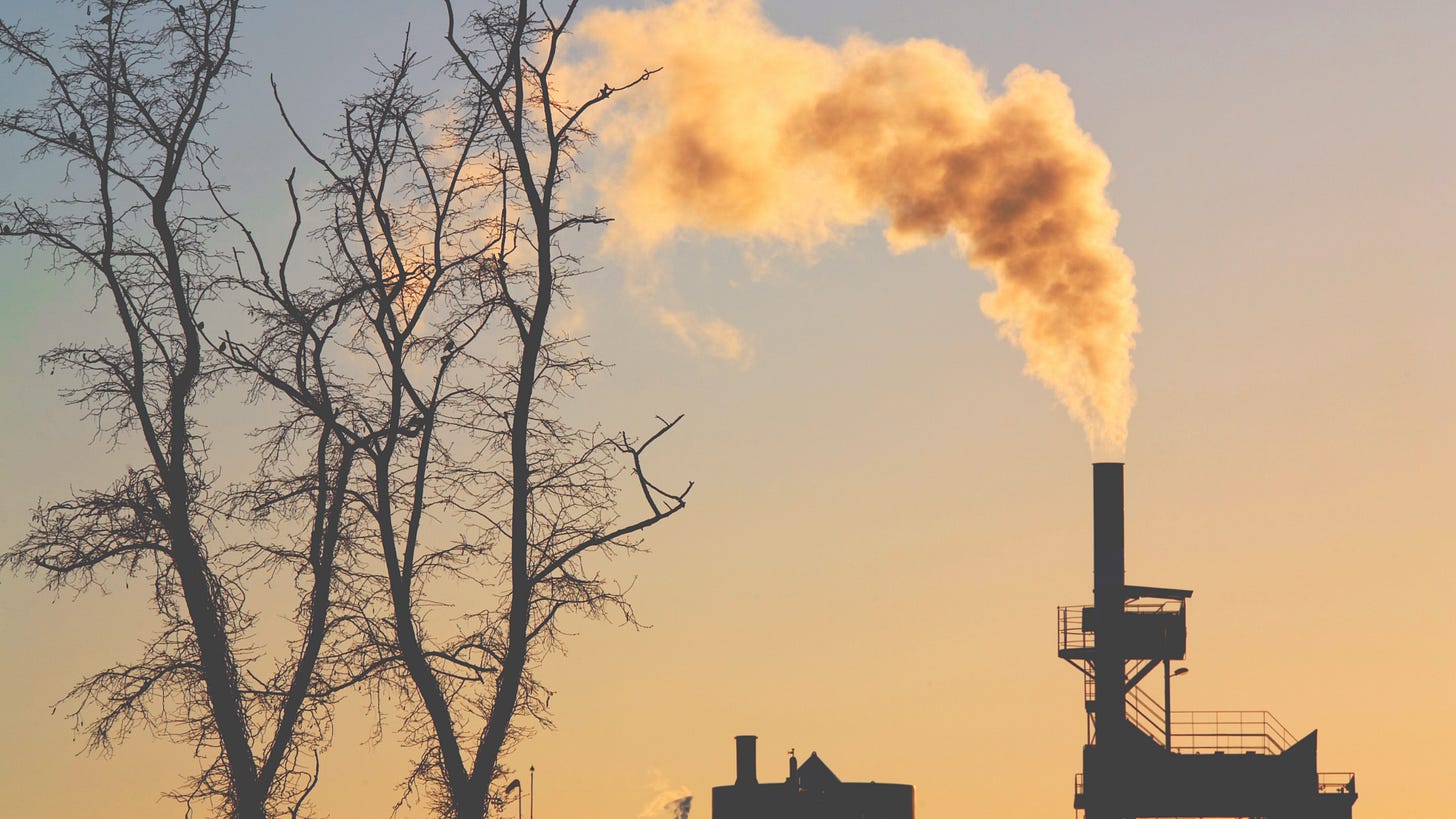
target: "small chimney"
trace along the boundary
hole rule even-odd
[[[798,763],[796,758],[794,749],[790,749],[789,754],[789,774],[787,782],[793,785],[797,786]]]
[[[756,785],[756,735],[741,735],[735,737],[737,749],[737,774],[736,785]]]

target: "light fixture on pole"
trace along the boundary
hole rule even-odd
[[[1181,667],[1175,670],[1171,669],[1170,661],[1164,660],[1165,682],[1164,700],[1165,712],[1165,748],[1171,752],[1172,748],[1171,738],[1172,734],[1171,717],[1172,712],[1171,703],[1171,679],[1186,673],[1190,670],[1186,667]]]
[[[507,800],[512,790],[516,791],[518,810],[518,819],[521,819],[521,783],[518,778],[512,780],[508,785],[505,791],[505,795]]]

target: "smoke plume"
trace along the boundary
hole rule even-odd
[[[1118,217],[1104,195],[1110,171],[1109,159],[1077,125],[1069,92],[1056,74],[1022,66],[1006,77],[1001,94],[991,95],[984,75],[958,50],[928,39],[886,45],[855,36],[836,48],[785,35],[764,18],[755,0],[682,0],[637,11],[597,11],[579,29],[592,54],[575,67],[588,77],[632,78],[649,66],[665,69],[643,86],[615,100],[598,128],[607,143],[628,146],[625,169],[603,189],[607,207],[621,221],[615,241],[648,251],[684,231],[735,238],[779,240],[809,249],[877,216],[887,221],[886,238],[897,252],[951,233],[972,265],[987,272],[995,285],[979,303],[1005,337],[1026,351],[1026,371],[1049,386],[1084,428],[1095,450],[1121,450],[1133,401],[1130,352],[1138,329],[1131,262],[1114,241]],[[677,313],[679,336],[695,336]]]

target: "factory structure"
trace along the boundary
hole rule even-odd
[[[1173,665],[1187,656],[1187,608],[1192,590],[1127,584],[1125,577],[1123,464],[1094,463],[1093,604],[1058,608],[1058,656],[1082,672],[1087,729],[1082,772],[1075,776],[1073,804],[1080,819],[1352,819],[1357,795],[1354,773],[1319,772],[1315,730],[1298,739],[1267,711],[1185,711],[1172,709],[1172,680],[1188,669]],[[914,791],[911,785],[841,781],[816,753],[801,764],[790,750],[787,775],[782,781],[758,782],[755,735],[736,736],[737,781],[712,789],[712,819],[914,819]]]
[[[1094,465],[1094,603],[1058,609],[1058,655],[1083,673],[1087,731],[1082,772],[1075,777],[1074,806],[1084,819],[1141,819],[1145,817],[1254,817],[1258,819],[1350,819],[1357,796],[1353,773],[1319,773],[1317,765],[1317,731],[1297,739],[1268,712],[1174,711],[1171,705],[1171,679],[1187,669],[1172,666],[1186,656],[1188,590],[1126,584],[1124,573],[1123,464],[1098,463]]]
[[[914,819],[914,790],[910,785],[869,782],[842,782],[814,752],[801,764],[790,750],[787,776],[784,780],[760,783],[757,777],[756,736],[736,736],[737,775],[735,784],[715,787],[712,791],[712,819]]]

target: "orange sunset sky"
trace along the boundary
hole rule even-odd
[[[649,551],[604,567],[628,584],[644,630],[587,622],[545,670],[556,727],[524,742],[509,762],[519,773],[536,766],[535,813],[544,819],[659,819],[664,797],[694,795],[692,817],[708,817],[710,788],[733,781],[733,735],[758,734],[760,779],[782,777],[789,749],[818,752],[842,779],[912,783],[922,818],[1069,816],[1085,731],[1080,674],[1056,658],[1055,606],[1091,601],[1091,456],[1085,431],[982,312],[980,297],[994,285],[949,235],[903,241],[875,202],[802,216],[813,242],[763,230],[715,231],[691,222],[660,230],[649,253],[636,242],[659,212],[631,214],[620,181],[639,125],[606,119],[571,196],[606,203],[621,220],[575,245],[600,272],[581,281],[569,316],[612,369],[595,377],[568,410],[572,418],[639,430],[657,415],[687,417],[654,454],[653,468],[669,485],[697,481],[687,510],[649,533]],[[1456,736],[1456,516],[1456,104],[1456,5],[1439,2],[996,2],[723,0],[717,6],[813,49],[930,39],[966,56],[995,98],[1018,65],[1055,73],[1070,91],[1078,124],[1112,163],[1107,199],[1120,216],[1115,239],[1136,269],[1138,321],[1126,445],[1128,582],[1192,589],[1188,673],[1174,682],[1177,707],[1268,710],[1299,736],[1319,728],[1321,769],[1357,772],[1361,818],[1456,816],[1450,744]],[[131,651],[150,628],[145,588],[55,598],[21,576],[0,579],[0,816],[182,816],[181,806],[160,798],[193,764],[190,751],[136,734],[106,758],[85,755],[55,703],[80,678]],[[275,74],[304,134],[332,127],[340,98],[367,89],[371,54],[395,54],[407,24],[424,54],[443,54],[443,13],[431,2],[265,2],[244,19],[239,47],[253,71],[231,81],[213,133],[237,206],[267,222],[290,166],[306,164],[272,110],[267,75]],[[56,395],[65,379],[37,371],[37,355],[74,334],[103,334],[109,315],[89,312],[89,291],[0,244],[0,543],[20,540],[36,502],[104,481],[135,454],[92,444],[90,424]],[[335,818],[389,816],[410,759],[386,720],[378,743],[364,701],[344,702],[314,807]],[[46,198],[62,192],[56,167],[20,163],[23,144],[0,140],[0,188]],[[250,405],[211,408],[217,458],[246,470]],[[38,0],[7,0],[0,16],[64,29],[82,12]],[[5,74],[0,109],[26,103],[44,89],[33,76]],[[746,70],[743,83],[768,106],[784,89]]]

